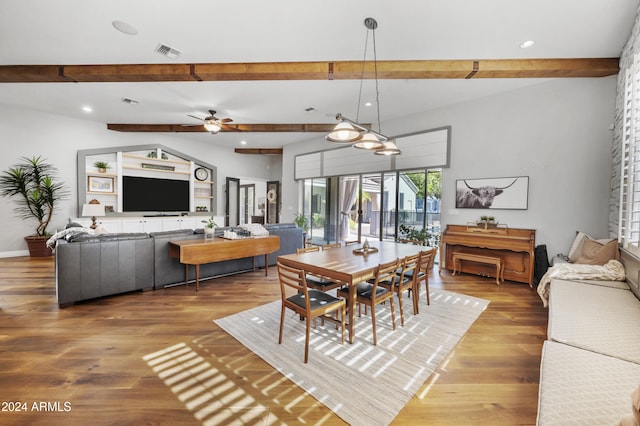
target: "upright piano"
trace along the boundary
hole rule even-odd
[[[460,252],[491,256],[498,256],[502,258],[504,266],[504,279],[517,282],[528,283],[532,288],[534,273],[535,230],[500,227],[487,229],[473,225],[447,225],[441,239],[441,261],[440,268],[453,269],[452,255],[456,252]],[[471,262],[463,262],[461,266],[461,272],[493,277],[495,278],[495,266]]]

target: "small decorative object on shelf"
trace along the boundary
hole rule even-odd
[[[467,223],[467,230],[474,232],[497,233],[504,233],[509,227],[505,224],[501,224],[497,222],[493,216],[481,216],[479,221],[471,222]]]
[[[197,206],[196,208],[196,212],[207,212],[208,210],[209,209],[205,206]]]
[[[163,165],[147,163],[141,163],[141,167],[147,169],[152,169],[164,171],[175,171],[175,167],[173,166],[167,165]]]
[[[94,163],[94,167],[97,168],[99,173],[106,173],[107,169],[111,168],[110,167],[109,163],[104,161],[97,161]]]
[[[206,239],[210,238],[214,238],[215,231],[215,227],[219,226],[215,223],[213,216],[211,216],[211,217],[205,220],[200,221],[205,224],[204,230],[205,238]]]
[[[150,151],[147,155],[148,158],[157,158],[157,151],[153,150],[155,151]],[[161,159],[166,160],[168,160],[168,157],[165,153],[161,153]]]
[[[481,216],[480,221],[476,222],[479,227],[484,227],[484,229],[493,228],[497,227],[498,224],[493,216]]]

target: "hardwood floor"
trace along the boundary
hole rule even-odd
[[[336,415],[301,390],[215,325],[211,321],[279,298],[276,268],[269,268],[269,277],[265,277],[263,270],[202,282],[197,296],[193,285],[109,297],[59,309],[55,297],[55,275],[53,259],[20,258],[0,259],[0,424],[74,425],[79,424],[173,425],[222,424],[344,424]],[[535,425],[541,348],[546,335],[547,313],[534,290],[523,284],[510,282],[497,286],[494,279],[465,275],[452,276],[444,270],[440,277],[436,269],[430,280],[431,286],[488,299],[491,303],[447,359],[398,415],[393,425],[428,424]]]

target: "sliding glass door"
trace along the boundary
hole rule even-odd
[[[314,244],[324,244],[332,242],[370,239],[377,240],[397,240],[401,225],[418,229],[426,228],[433,237],[429,242],[432,246],[439,242],[440,222],[441,170],[421,170],[396,172],[376,173],[304,180],[304,191],[303,212],[308,219],[310,224],[309,237]]]

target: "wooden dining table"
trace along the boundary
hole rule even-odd
[[[356,288],[358,284],[375,276],[376,267],[380,264],[389,262],[419,253],[424,247],[387,241],[370,241],[369,246],[378,250],[367,254],[355,254],[354,250],[360,249],[363,245],[352,245],[315,252],[310,252],[277,256],[277,261],[285,265],[345,283],[348,287],[347,324],[349,343],[353,343],[355,336],[355,324]]]

